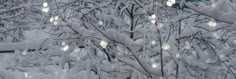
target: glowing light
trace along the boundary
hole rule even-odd
[[[101,40],[100,45],[102,48],[106,48],[108,44],[108,42],[106,41]]]
[[[44,2],[43,5],[44,8],[48,7],[48,3],[46,2]]]
[[[48,7],[44,7],[41,9],[43,13],[44,11],[45,13],[49,12],[49,8]]]
[[[59,20],[59,16],[56,16],[54,17],[55,21]]]
[[[154,24],[156,23],[156,20],[151,20],[151,23]]]
[[[65,46],[66,44],[66,42],[64,40],[61,44],[63,45],[61,46]]]
[[[180,54],[178,52],[176,55],[176,58],[179,58],[180,56]]]
[[[100,25],[103,25],[103,21],[98,21],[99,26]]]
[[[215,21],[209,21],[208,23],[209,27],[216,27],[216,25],[217,25]]]
[[[174,4],[170,1],[167,1],[166,4],[166,5],[170,7]]]
[[[59,23],[56,21],[54,21],[53,24],[56,25]]]
[[[54,18],[52,17],[50,17],[49,21],[52,23],[54,20]]]
[[[170,48],[169,44],[166,43],[162,45],[162,49],[164,50],[168,50]]]
[[[160,65],[157,63],[152,63],[152,67],[155,68],[156,68]]]
[[[63,51],[67,51],[69,48],[69,46],[67,45],[62,48]]]
[[[156,15],[154,14],[152,15],[151,16],[152,19],[156,19]]]
[[[157,44],[156,43],[156,41],[154,40],[150,43],[153,45]]]
[[[174,4],[176,3],[176,0],[170,0],[171,3]]]

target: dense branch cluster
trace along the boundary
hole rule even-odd
[[[167,79],[232,79],[236,78],[235,69],[236,71],[235,56],[236,37],[234,36],[235,24],[235,1],[227,0],[188,2],[185,0],[100,0],[49,0],[45,1],[35,0],[2,0],[0,3],[0,50],[1,54],[0,63],[0,79],[79,79]]]

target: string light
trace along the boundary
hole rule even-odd
[[[61,44],[63,45],[61,46],[63,46],[67,45],[66,44],[65,40],[64,42],[63,40]]]
[[[157,63],[152,63],[152,67],[155,68],[156,68],[160,65]]]
[[[44,9],[46,7],[48,7],[48,3],[46,2],[44,2],[43,5]]]
[[[103,21],[99,20],[101,21],[98,21],[99,26],[100,25],[103,25]]]
[[[154,14],[152,14],[151,17],[152,19],[156,19],[156,15]]]
[[[208,23],[209,27],[216,27],[217,24],[216,23],[214,20],[210,20]]]
[[[59,23],[56,21],[54,21],[53,24],[56,25]]]
[[[43,6],[41,10],[43,10],[41,11],[47,13],[49,10],[48,4],[49,3],[45,2],[41,5]]]
[[[103,40],[101,40],[100,45],[102,48],[106,48],[108,44],[108,42]]]
[[[176,58],[179,58],[180,56],[180,54],[178,52],[176,55]]]
[[[54,18],[56,22],[57,21],[59,20],[59,16],[55,16]]]
[[[166,5],[170,7],[174,4],[170,1],[167,1],[166,4]]]
[[[64,51],[66,51],[70,48],[68,47],[70,46],[66,45],[61,49]]]
[[[156,41],[154,40],[150,43],[153,45],[157,44],[156,43]]]
[[[50,22],[51,24],[54,20],[53,16],[52,18],[51,16],[49,20]]]
[[[162,45],[162,49],[164,50],[168,50],[170,48],[169,44],[165,43]]]
[[[154,24],[156,23],[156,20],[152,19],[154,20],[151,20],[151,23]]]
[[[43,7],[41,10],[46,13],[49,12],[49,8],[47,7]]]

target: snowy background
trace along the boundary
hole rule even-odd
[[[236,27],[236,0],[0,0],[0,79],[236,79],[236,57],[235,53],[236,47],[236,37],[235,33]]]

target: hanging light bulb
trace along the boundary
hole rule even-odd
[[[98,25],[103,25],[103,21],[99,20],[98,23]]]
[[[59,20],[59,16],[55,16],[54,18],[56,22],[57,21]]]
[[[170,1],[167,1],[166,4],[166,5],[170,7],[174,4]]]
[[[151,19],[156,19],[156,15],[154,14],[152,14],[151,17]]]
[[[44,2],[43,5],[44,9],[46,7],[48,7],[48,3],[46,2]]]
[[[102,48],[106,48],[108,44],[108,42],[106,41],[101,40],[100,45]]]
[[[44,7],[41,9],[43,13],[44,11],[45,13],[49,12],[49,8],[48,7]]]
[[[171,3],[174,4],[176,3],[176,0],[170,0]]]
[[[169,44],[165,43],[162,45],[162,49],[164,50],[168,50],[170,48]]]
[[[61,49],[64,51],[66,51],[70,48],[68,47],[70,46],[66,45]]]
[[[209,27],[216,27],[217,24],[216,23],[214,20],[212,20],[208,22]]]
[[[49,20],[50,22],[51,24],[54,20],[53,16],[52,18],[51,16]]]
[[[152,19],[154,20],[151,20],[151,23],[154,24],[156,23],[156,20]]]
[[[156,41],[154,40],[150,43],[153,45],[157,44],[156,43]]]

